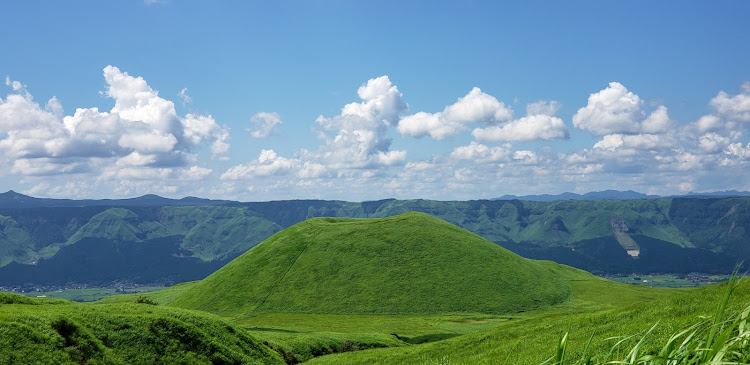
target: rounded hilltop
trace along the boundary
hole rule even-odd
[[[423,213],[408,213],[392,217],[372,219],[314,218],[285,229],[245,253],[176,298],[171,305],[226,314],[261,312],[348,313],[425,313],[458,312],[504,313],[531,309],[561,302],[569,296],[571,291],[567,282],[551,271],[548,264],[523,258],[485,239],[452,224]]]

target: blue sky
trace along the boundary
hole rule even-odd
[[[410,2],[396,1],[362,2],[328,1],[220,2],[142,1],[106,2],[4,2],[0,10],[4,14],[0,82],[0,190],[14,190],[38,196],[84,198],[127,197],[153,193],[171,197],[194,196],[248,200],[311,198],[362,200],[386,198],[475,199],[505,195],[628,189],[664,195],[693,191],[750,190],[750,29],[747,25],[750,2],[637,1]]]

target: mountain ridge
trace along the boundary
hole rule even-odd
[[[118,199],[81,199],[79,200],[73,199],[39,198],[26,195],[10,190],[4,193],[0,193],[0,208],[23,208],[46,207],[75,207],[98,206],[181,206],[204,205],[212,205],[233,203],[232,201],[224,200],[215,200],[193,197],[191,196],[178,199],[165,198],[154,194],[148,194],[137,197]]]
[[[193,206],[216,205],[233,205],[247,203],[275,203],[289,201],[308,201],[312,202],[335,201],[341,200],[307,199],[276,200],[257,202],[247,202],[218,199],[209,199],[192,196],[188,196],[178,199],[162,197],[155,194],[146,194],[138,197],[115,199],[73,199],[39,198],[9,190],[0,194],[0,208],[62,207],[109,206]],[[705,192],[692,192],[665,196],[641,193],[631,190],[623,191],[613,190],[587,192],[583,194],[568,192],[557,194],[517,195],[507,194],[499,197],[479,200],[518,200],[551,202],[561,200],[613,200],[654,199],[688,197],[736,197],[745,196],[750,197],[750,192],[733,190]],[[400,200],[391,198],[368,201],[362,201],[361,203],[381,202],[391,200]]]
[[[686,194],[680,194],[664,196],[649,194],[645,194],[630,190],[625,191],[613,190],[605,190],[603,191],[597,191],[580,194],[570,192],[566,192],[558,194],[550,194],[528,195],[519,196],[513,195],[504,195],[490,200],[516,200],[539,201],[549,202],[563,200],[620,200],[643,199],[657,199],[668,198],[691,197],[697,198],[700,197],[727,197],[750,196],[750,192],[733,190],[706,192],[690,192]]]
[[[341,201],[303,200],[183,206],[168,205],[124,206],[29,207],[11,208],[0,205],[0,286],[34,284],[34,278],[44,277],[47,283],[66,284],[57,272],[66,265],[78,265],[73,258],[80,257],[95,260],[80,242],[101,243],[96,252],[109,262],[107,276],[83,272],[69,279],[75,282],[99,282],[101,277],[118,278],[116,270],[129,267],[140,267],[139,262],[160,262],[144,255],[154,254],[175,270],[171,274],[160,271],[134,278],[129,270],[120,271],[119,279],[164,282],[177,282],[199,278],[204,275],[208,263],[231,260],[280,230],[314,217],[379,218],[411,212],[423,212],[455,224],[525,257],[555,261],[593,272],[612,273],[691,272],[728,273],[738,259],[750,260],[750,210],[750,197],[684,197],[679,198],[612,200],[571,200],[548,202],[509,200],[439,201],[388,199],[358,203]]]

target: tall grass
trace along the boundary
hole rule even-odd
[[[607,340],[616,341],[605,358],[595,359],[587,353],[591,340],[579,358],[569,360],[565,358],[568,336],[567,332],[561,336],[556,348],[556,354],[541,364],[548,365],[578,365],[601,364],[636,365],[634,364],[653,365],[702,364],[750,364],[750,323],[747,319],[750,315],[750,304],[737,315],[729,315],[726,310],[731,296],[740,281],[736,269],[727,283],[727,289],[713,316],[707,317],[672,334],[659,350],[647,350],[645,345],[649,337],[659,325],[657,321],[622,357],[622,346],[636,337],[634,336],[608,338]]]

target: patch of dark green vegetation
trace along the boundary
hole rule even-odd
[[[228,261],[220,260],[205,262],[197,258],[185,256],[191,254],[178,247],[182,236],[171,236],[147,240],[140,242],[118,241],[106,238],[84,238],[72,245],[64,246],[50,259],[42,259],[35,265],[24,265],[15,262],[0,268],[0,275],[3,285],[28,287],[50,285],[64,285],[68,283],[85,283],[91,286],[107,285],[125,278],[132,282],[141,284],[158,283],[164,285],[200,279],[208,275],[223,266]]]
[[[453,333],[440,333],[436,334],[430,334],[418,336],[411,337],[403,336],[398,336],[397,334],[393,334],[396,338],[406,343],[413,344],[421,344],[425,343],[438,341],[447,339],[459,336],[459,334]]]
[[[0,292],[0,363],[81,364],[262,364],[283,363],[281,358],[252,336],[217,317],[196,312],[144,304],[82,304],[59,300],[34,299],[15,294]]]

